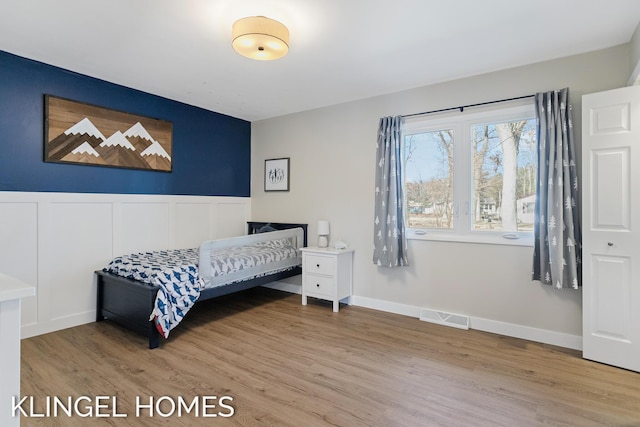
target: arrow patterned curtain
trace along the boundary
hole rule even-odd
[[[377,155],[375,189],[374,245],[373,261],[376,265],[384,267],[396,267],[408,265],[404,219],[401,144],[401,116],[381,118],[378,131],[377,146]]]
[[[559,288],[571,288],[578,289],[581,285],[581,256],[582,246],[580,220],[578,209],[578,182],[571,116],[571,107],[568,102],[568,87],[562,90],[535,94],[538,143],[538,158],[537,191],[535,213],[537,219],[534,226],[535,239],[533,267],[533,280]]]

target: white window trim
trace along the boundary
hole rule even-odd
[[[456,242],[499,245],[524,246],[534,247],[534,238],[533,233],[511,233],[489,232],[482,232],[478,231],[473,234],[462,234],[451,231],[426,229],[412,229],[406,228],[406,236],[408,240],[440,241],[449,242]]]
[[[463,135],[455,140],[464,142],[454,144],[454,158],[460,158],[455,164],[464,166],[455,170],[454,177],[454,230],[424,229],[406,228],[406,239],[417,240],[458,242],[520,246],[534,246],[534,236],[532,232],[474,231],[472,227],[472,213],[469,208],[472,196],[470,191],[472,182],[471,153],[468,144],[470,140],[470,129],[472,125],[492,122],[516,120],[527,117],[535,117],[534,103],[530,100],[520,102],[509,107],[489,108],[482,111],[448,113],[437,118],[415,118],[407,120],[403,125],[402,134],[402,142],[407,135],[445,129],[454,129],[454,135]]]

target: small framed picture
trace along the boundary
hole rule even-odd
[[[266,191],[289,191],[289,168],[290,158],[279,158],[277,159],[269,159],[265,160],[265,166],[264,189]]]

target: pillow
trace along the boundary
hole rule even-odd
[[[266,224],[257,230],[256,233],[263,233],[268,232],[277,231],[279,230],[270,225],[272,224]]]

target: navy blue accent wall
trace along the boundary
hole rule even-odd
[[[0,191],[99,193],[235,196],[250,197],[250,122],[121,86],[0,51]],[[44,94],[51,95],[172,122],[173,127],[172,173],[43,162],[44,126]]]

